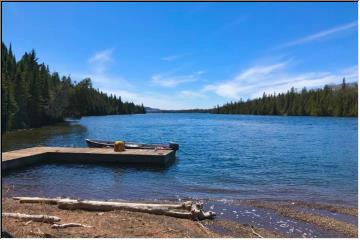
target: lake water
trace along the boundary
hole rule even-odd
[[[142,200],[191,198],[204,199],[254,199],[301,200],[343,204],[353,206],[357,206],[357,161],[358,155],[357,118],[259,116],[196,114],[162,114],[114,116],[84,117],[80,121],[35,129],[7,133],[3,138],[3,151],[37,145],[60,146],[85,146],[84,138],[119,140],[150,143],[165,143],[174,141],[180,144],[176,162],[166,167],[150,167],[68,164],[48,164],[17,170],[2,177],[3,190],[8,188],[17,195],[54,196],[66,196],[95,199],[121,199]]]

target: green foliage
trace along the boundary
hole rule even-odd
[[[228,103],[220,107],[218,106],[211,110],[212,113],[221,114],[243,114],[266,115],[290,115],[313,116],[334,116],[353,117],[357,116],[358,102],[358,87],[357,83],[347,84],[343,78],[342,84],[330,87],[331,86],[326,86],[322,89],[309,90],[309,91],[304,88],[301,92],[298,92],[293,88],[286,93],[269,95],[263,94],[262,98],[244,101],[243,100],[233,103]]]
[[[2,132],[12,129],[35,127],[62,121],[67,117],[78,117],[92,115],[125,114],[145,113],[144,105],[140,106],[130,102],[122,102],[121,98],[111,95],[110,96],[97,90],[92,87],[91,79],[87,78],[76,84],[72,82],[71,78],[65,76],[60,79],[59,74],[55,72],[51,74],[48,67],[44,64],[39,64],[34,49],[29,53],[25,53],[17,63],[10,44],[9,50],[2,42],[2,50],[1,61],[2,65],[1,72],[2,77],[1,88],[2,99],[1,106],[2,110],[1,119],[1,124]]]

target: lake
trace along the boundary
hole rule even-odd
[[[191,198],[202,199],[231,199],[300,200],[342,204],[352,206],[357,206],[357,165],[358,153],[357,118],[260,116],[238,115],[217,115],[201,113],[156,113],[141,115],[122,115],[85,117],[80,120],[37,129],[16,131],[7,133],[3,136],[3,151],[39,145],[83,147],[85,138],[131,141],[149,143],[166,143],[174,141],[180,144],[176,162],[166,167],[156,167],[68,164],[46,164],[17,170],[3,176],[2,180],[3,188],[8,188],[17,195],[52,196],[66,196],[95,199],[128,199],[132,200],[181,199]]]

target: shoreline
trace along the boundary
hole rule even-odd
[[[82,118],[89,117],[95,117],[114,116],[120,116],[139,115],[143,115],[147,114],[146,112],[144,113],[132,113],[114,114],[94,115],[88,115],[80,116],[79,118],[75,118],[67,117],[63,119],[56,121],[43,124],[39,126],[35,126],[20,128],[15,128],[4,130],[1,134],[13,133],[25,131],[34,130],[49,127],[51,127],[63,124],[70,124],[79,122]]]
[[[118,210],[106,212],[92,212],[80,210],[69,211],[58,209],[55,205],[37,204],[21,204],[10,198],[2,198],[3,212],[17,212],[29,214],[42,214],[58,216],[62,218],[62,222],[76,222],[89,225],[94,225],[94,228],[82,228],[52,229],[48,223],[27,223],[8,218],[3,218],[2,227],[11,234],[18,237],[78,237],[82,236],[93,237],[205,237],[209,238],[218,237],[260,237],[256,233],[263,237],[357,237],[358,233],[357,226],[358,209],[341,206],[299,201],[295,202],[276,201],[247,200],[231,203],[208,201],[204,202],[204,209],[217,212],[215,219],[198,222],[190,220],[151,214]]]

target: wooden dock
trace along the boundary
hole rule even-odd
[[[2,152],[2,171],[10,170],[29,165],[42,162],[49,163],[53,162],[68,163],[104,163],[135,164],[158,165],[165,165],[175,160],[175,152],[177,151],[171,150],[137,149],[127,149],[122,152],[116,152],[111,148],[83,148],[61,147],[33,147],[24,149],[6,152]]]

